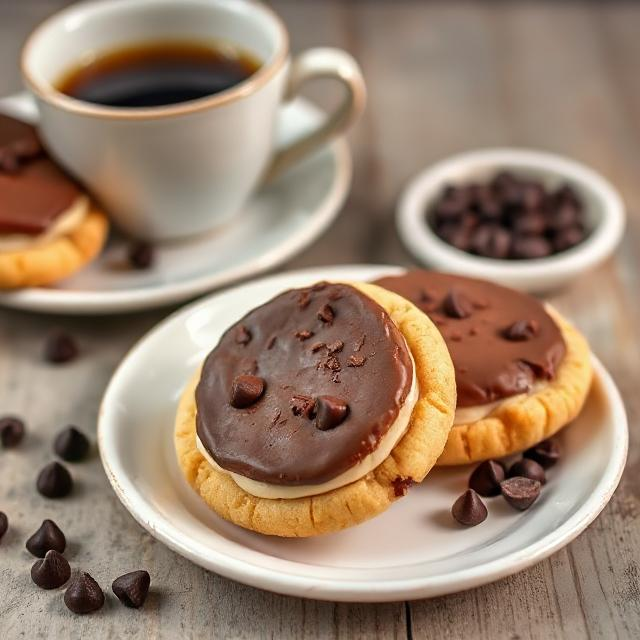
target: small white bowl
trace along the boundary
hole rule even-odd
[[[621,239],[625,223],[624,205],[620,195],[606,179],[584,165],[557,155],[538,151],[505,148],[472,151],[453,156],[427,169],[415,177],[404,190],[397,208],[397,226],[400,237],[412,254],[421,261],[439,270],[491,280],[501,284],[532,293],[542,293],[568,284],[573,278],[597,266],[612,254]],[[504,170],[510,171],[519,176],[540,181],[548,188],[555,188],[566,183],[576,191],[584,204],[588,235],[584,241],[567,251],[548,257],[529,260],[503,260],[480,257],[459,250],[438,238],[427,222],[427,213],[446,185],[488,181],[497,173]]]

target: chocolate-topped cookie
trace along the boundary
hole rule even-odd
[[[335,478],[371,453],[391,427],[411,389],[413,378],[413,365],[405,340],[384,309],[370,298],[348,285],[320,283],[310,288],[288,291],[252,311],[224,334],[205,362],[196,392],[197,434],[203,446],[219,466],[226,470],[260,482],[288,486],[321,484]],[[350,358],[355,355],[364,359],[355,366]]]
[[[108,226],[106,217],[92,206],[80,187],[46,155],[35,129],[30,125],[0,113],[0,288],[10,288],[48,284],[68,276],[89,261],[100,249],[106,237]]]
[[[591,381],[590,353],[586,341],[563,317],[531,296],[485,281],[455,275],[424,271],[411,271],[404,275],[382,278],[376,284],[401,295],[415,304],[435,322],[445,339],[455,367],[458,397],[454,425],[439,464],[461,464],[500,457],[523,450],[550,436],[575,418],[583,406]]]
[[[403,298],[372,285],[322,282],[308,288],[286,291],[246,315],[223,335],[183,395],[176,419],[176,448],[183,473],[208,504],[224,518],[255,531],[279,536],[309,536],[349,527],[381,512],[427,474],[440,454],[451,427],[455,405],[454,369],[442,338],[430,319]]]
[[[436,272],[414,271],[401,276],[382,278],[375,283],[401,295],[412,302],[432,319],[440,330],[450,351],[456,372],[458,407],[469,407],[489,403],[532,390],[536,382],[552,380],[566,352],[564,341],[560,329],[541,303],[529,295],[486,281]]]

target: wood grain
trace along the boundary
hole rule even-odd
[[[38,467],[50,458],[50,438],[61,426],[73,422],[94,433],[99,400],[112,371],[129,347],[170,310],[112,318],[58,318],[0,310],[0,413],[15,412],[27,417],[30,429],[24,448],[0,454],[0,508],[10,515],[12,527],[0,546],[0,628],[5,637],[252,638],[522,638],[640,638],[640,441],[635,427],[640,419],[640,138],[640,4],[631,2],[440,2],[361,0],[357,2],[280,0],[273,3],[291,27],[295,49],[324,44],[348,48],[361,62],[369,85],[370,103],[364,119],[350,137],[356,166],[353,188],[342,215],[325,237],[285,267],[362,262],[413,263],[394,234],[393,207],[402,185],[418,168],[456,151],[488,145],[530,145],[570,155],[600,170],[619,186],[628,205],[629,223],[622,246],[614,260],[550,299],[579,325],[622,389],[632,427],[629,463],[619,490],[598,520],[572,544],[529,570],[487,586],[445,598],[384,605],[352,605],[317,602],[269,594],[208,573],[169,551],[136,525],[109,488],[95,454],[89,463],[72,466],[79,490],[65,502],[43,502],[33,490]],[[117,574],[143,565],[152,573],[154,588],[144,611],[124,610],[112,600],[99,614],[84,618],[70,616],[61,604],[61,596],[33,589],[27,576],[31,560],[23,542],[44,517],[52,517],[69,533],[71,564],[87,567],[105,588]],[[39,20],[66,3],[56,0],[0,0],[0,95],[20,89],[17,61],[21,41]],[[62,326],[80,337],[84,356],[75,364],[57,370],[41,362],[42,338],[52,326]],[[322,103],[333,99],[322,87],[309,92]]]

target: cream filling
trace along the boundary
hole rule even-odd
[[[0,234],[0,252],[7,252],[30,248],[53,240],[61,236],[69,233],[79,226],[87,215],[89,204],[88,196],[80,195],[74,201],[55,221],[53,225],[45,232],[36,236],[32,236],[27,234]]]
[[[376,449],[355,465],[336,477],[324,483],[312,485],[285,486],[256,481],[241,475],[227,471],[220,467],[208,452],[196,434],[196,442],[198,450],[212,467],[221,472],[229,474],[238,486],[248,493],[256,497],[272,499],[293,499],[321,494],[339,488],[356,481],[363,477],[382,463],[389,455],[408,429],[412,412],[419,397],[419,388],[413,359],[410,355],[413,366],[413,376],[410,390],[401,407],[395,420],[380,441]]]
[[[469,424],[483,419],[491,415],[497,409],[512,403],[518,402],[544,389],[549,384],[546,382],[537,381],[527,393],[522,393],[511,397],[480,405],[465,407],[458,407],[455,412],[454,425]]]

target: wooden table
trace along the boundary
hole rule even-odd
[[[597,168],[620,188],[628,206],[630,224],[615,259],[551,300],[581,327],[621,388],[630,416],[631,446],[626,474],[612,501],[595,523],[571,545],[529,570],[487,586],[456,595],[424,601],[378,605],[336,604],[278,596],[241,585],[200,569],[155,541],[134,522],[110,489],[97,459],[74,467],[79,491],[66,501],[44,501],[33,489],[37,468],[50,458],[50,436],[69,421],[94,433],[99,400],[112,371],[129,347],[170,310],[110,318],[60,318],[0,310],[0,413],[17,412],[28,419],[30,434],[21,450],[0,453],[0,508],[9,513],[13,527],[0,547],[0,631],[5,638],[125,637],[130,638],[287,637],[561,638],[640,638],[640,448],[636,426],[640,417],[640,107],[640,5],[629,2],[427,2],[400,0],[354,2],[281,0],[274,3],[292,29],[294,49],[317,45],[344,46],[360,60],[370,87],[369,109],[351,139],[356,166],[352,193],[339,220],[323,238],[284,268],[356,262],[412,263],[393,231],[394,203],[401,187],[416,170],[452,152],[488,145],[523,145],[565,153]],[[118,573],[142,566],[151,572],[154,589],[143,611],[126,610],[111,600],[99,614],[82,618],[71,615],[61,603],[62,594],[34,589],[27,573],[32,560],[24,549],[24,540],[45,516],[58,521],[69,535],[72,565],[86,567],[105,587]],[[0,0],[0,95],[19,90],[18,53],[24,37],[43,18],[65,2],[57,0]],[[69,367],[54,369],[41,362],[42,337],[52,326],[62,326],[80,338],[84,357]]]

